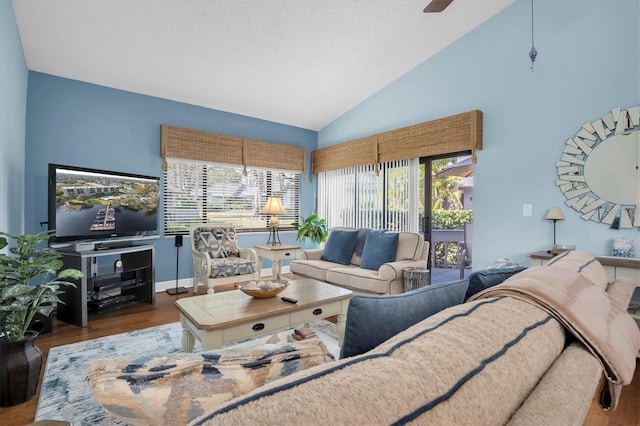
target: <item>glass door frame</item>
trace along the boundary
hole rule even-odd
[[[432,252],[433,248],[432,239],[432,198],[433,187],[432,170],[432,161],[447,158],[463,156],[472,154],[470,150],[467,151],[461,151],[430,156],[420,157],[419,162],[420,165],[424,164],[424,178],[422,184],[424,191],[424,215],[419,231],[423,234],[424,240],[429,242],[429,251],[427,259],[427,269],[432,270]]]

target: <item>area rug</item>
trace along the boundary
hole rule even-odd
[[[182,327],[177,323],[153,327],[62,346],[51,348],[48,356],[39,400],[35,420],[63,420],[71,422],[74,426],[81,425],[119,425],[123,424],[109,415],[101,406],[94,401],[85,381],[87,368],[90,362],[96,359],[154,353],[161,354],[182,352],[181,342]],[[309,326],[326,345],[330,352],[338,359],[339,349],[337,342],[337,333],[335,324],[324,320],[310,322]],[[262,343],[275,343],[293,340],[291,329],[234,344],[247,346]],[[201,352],[201,345],[197,340],[194,352]]]

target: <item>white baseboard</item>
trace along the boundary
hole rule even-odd
[[[168,281],[156,282],[155,287],[156,293],[165,292],[167,289],[176,287],[176,281],[174,280]],[[187,289],[191,294],[193,291],[193,278],[183,278],[178,280],[178,287],[183,287]],[[272,268],[266,268],[261,270],[261,277],[268,277],[272,276]],[[289,273],[290,271],[289,266],[282,266],[282,273]]]

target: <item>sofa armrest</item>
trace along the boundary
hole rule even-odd
[[[323,249],[310,249],[306,250],[303,250],[299,251],[296,257],[296,259],[303,260],[321,260],[321,257],[323,253]]]
[[[436,313],[449,307],[462,303],[468,284],[467,280],[458,281],[431,285],[404,293],[384,297],[357,295],[350,299],[347,315],[344,338],[340,358],[354,356],[369,351],[388,339],[411,326]]]
[[[408,268],[426,268],[426,260],[420,259],[422,260],[405,260],[386,263],[380,266],[378,270],[378,276],[381,278],[390,282],[403,277],[403,269]]]
[[[623,310],[627,310],[633,293],[636,287],[636,283],[632,279],[621,277],[613,280],[608,286],[606,290],[606,293],[616,306]]]

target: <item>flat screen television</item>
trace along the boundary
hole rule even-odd
[[[159,225],[158,216],[159,178],[157,177],[55,164],[49,164],[48,177],[48,228],[56,230],[49,243],[52,247],[69,245],[85,241],[93,241],[115,246],[131,244],[137,240],[157,238]]]

